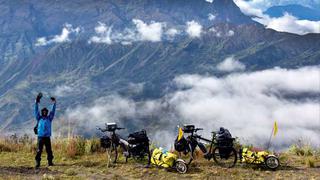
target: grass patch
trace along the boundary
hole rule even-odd
[[[292,145],[289,150],[289,152],[290,152],[296,155],[301,156],[312,156],[314,155],[314,151],[311,146],[307,145],[302,146],[296,145]]]
[[[218,166],[212,161],[205,160],[201,151],[195,152],[195,159],[189,167],[188,173],[182,175],[173,170],[162,169],[155,167],[145,168],[146,161],[136,161],[131,158],[127,164],[122,156],[118,157],[120,163],[108,165],[107,155],[104,149],[100,147],[100,143],[98,138],[86,139],[79,137],[75,137],[62,139],[52,139],[52,145],[55,158],[53,159],[56,166],[50,167],[46,167],[46,152],[43,153],[40,172],[33,171],[36,143],[36,139],[32,139],[24,137],[24,139],[16,138],[0,139],[0,179],[210,179],[214,178],[219,179],[258,179],[262,178],[269,179],[287,179],[294,176],[295,179],[314,179],[318,178],[320,159],[319,154],[319,149],[313,149],[309,146],[300,146],[298,145],[292,146],[288,152],[279,153],[280,162],[283,167],[274,172],[269,171],[264,169],[259,166],[243,164],[237,164],[235,168],[226,169]],[[183,157],[189,159],[187,155]],[[13,172],[14,169],[19,170]]]

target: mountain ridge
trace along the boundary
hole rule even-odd
[[[57,119],[62,119],[67,108],[91,102],[110,93],[117,93],[138,100],[158,98],[164,96],[170,86],[170,82],[177,76],[184,74],[202,74],[213,75],[219,77],[227,74],[219,71],[214,67],[226,58],[233,56],[246,66],[248,71],[256,71],[275,67],[294,68],[311,65],[318,65],[320,57],[320,34],[299,35],[277,32],[264,27],[243,14],[233,1],[223,0],[216,0],[211,4],[204,1],[192,0],[188,1],[182,0],[173,1],[167,0],[160,1],[154,0],[150,1],[144,0],[133,1],[125,0],[94,1],[89,6],[85,0],[80,1],[34,1],[27,2],[9,1],[0,1],[0,11],[4,17],[0,21],[4,25],[0,34],[0,63],[0,80],[5,83],[0,84],[0,132],[5,132],[19,130],[30,133],[33,125],[32,106],[34,95],[41,91],[51,94],[58,87],[66,85],[73,86],[75,90],[67,96],[59,98],[61,112]],[[202,24],[204,28],[204,32],[200,38],[192,38],[185,35],[172,41],[149,42],[141,41],[134,42],[128,46],[120,43],[104,44],[88,43],[88,38],[92,36],[99,21],[119,29],[126,28],[133,18],[141,19],[145,22],[165,22],[169,25],[184,25],[188,21],[193,20]],[[61,26],[66,23],[82,27],[86,30],[73,41],[38,47],[34,45],[38,37],[46,37],[61,33]],[[130,83],[139,84],[144,84],[143,92],[138,95],[131,95],[129,89]],[[209,12],[216,16],[214,22],[208,19]],[[233,35],[227,35],[228,31],[233,31]],[[9,31],[16,28],[18,31]],[[21,127],[29,127],[22,130]]]
[[[278,6],[274,6],[267,9],[264,13],[267,14],[272,17],[280,17],[284,15],[286,13],[288,13],[298,18],[298,19],[314,21],[320,21],[320,10],[315,9],[308,7],[307,7],[300,5],[295,4],[291,4],[291,5]]]

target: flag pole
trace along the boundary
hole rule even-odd
[[[270,136],[269,141],[267,147],[267,149],[268,151],[271,145],[271,142],[272,136],[274,132],[274,128],[273,126]]]

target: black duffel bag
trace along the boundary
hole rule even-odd
[[[128,143],[133,144],[149,143],[149,137],[148,139],[147,134],[145,130],[140,131],[136,132],[135,132],[131,134],[129,134],[128,139]]]
[[[111,144],[111,140],[110,137],[106,136],[102,136],[104,137],[100,138],[100,144],[102,148],[110,148]]]

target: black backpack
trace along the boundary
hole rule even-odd
[[[222,128],[216,135],[216,139],[218,143],[218,146],[233,146],[233,139],[231,134],[228,129],[226,129]]]
[[[135,132],[131,134],[129,134],[128,139],[128,143],[132,144],[136,144],[149,143],[149,137],[148,139],[147,134],[145,130],[143,130],[141,131]]]

